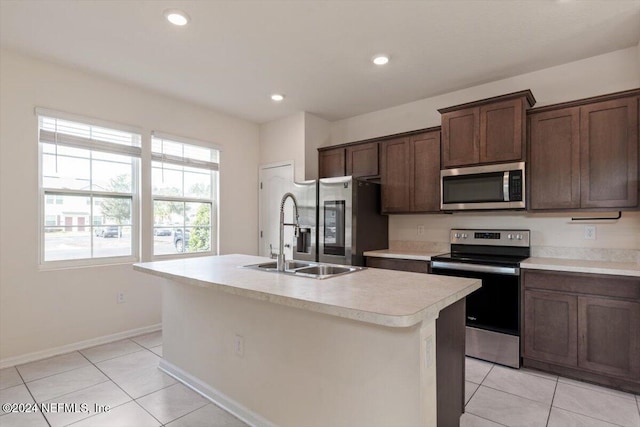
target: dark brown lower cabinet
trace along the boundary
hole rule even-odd
[[[366,266],[374,268],[379,268],[391,270],[404,271],[423,273],[428,273],[429,269],[429,262],[427,261],[414,260],[376,257],[366,257]]]
[[[460,418],[464,410],[465,388],[465,298],[453,304],[441,311],[436,323],[437,417],[437,423],[439,427],[459,426]],[[395,259],[376,257],[366,257],[365,262],[366,267],[423,273],[428,273],[429,262],[417,260]]]
[[[594,297],[578,297],[578,325],[579,337],[578,366],[595,371],[636,380],[640,380],[640,303],[636,302]]]
[[[575,366],[577,362],[577,296],[526,290],[525,294],[525,320],[524,349],[527,356],[562,364]]]
[[[523,270],[524,316],[523,365],[636,393],[640,393],[640,278],[632,277]]]

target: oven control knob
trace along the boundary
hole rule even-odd
[[[463,233],[462,236],[463,239],[467,239],[468,235],[465,233]]]
[[[522,240],[523,238],[524,237],[520,234],[517,234],[516,237],[517,240]]]
[[[459,239],[461,236],[461,234],[459,233],[455,233],[454,237],[457,239]]]
[[[515,237],[511,234],[508,234],[507,237],[510,241],[511,240]]]

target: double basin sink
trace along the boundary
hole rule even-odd
[[[363,270],[364,267],[347,266],[297,261],[293,260],[289,261],[285,261],[285,267],[284,271],[278,271],[276,261],[242,266],[245,268],[275,273],[285,274],[318,279],[325,279],[358,271]]]

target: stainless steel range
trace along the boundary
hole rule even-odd
[[[509,366],[519,368],[520,364],[521,307],[520,300],[520,262],[530,256],[530,230],[520,230],[452,229],[450,233],[451,253],[437,256],[431,258],[431,273],[434,274],[482,279],[482,288],[468,296],[466,302],[466,355]]]

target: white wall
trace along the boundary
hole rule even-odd
[[[305,174],[305,153],[304,144],[305,122],[305,112],[300,112],[281,119],[262,124],[259,128],[259,165],[265,165],[285,161],[293,160],[294,164],[294,180],[299,181],[304,180]]]
[[[536,107],[640,87],[640,65],[637,58],[637,47],[632,47],[602,55],[549,68],[417,101],[334,122],[331,128],[331,145],[361,140],[440,125],[440,116],[437,109],[522,90],[531,89],[537,101]]]
[[[440,116],[436,109],[530,88],[537,100],[536,106],[546,105],[640,87],[640,44],[630,48],[466,89],[335,122],[331,126],[331,145],[440,125]],[[567,213],[545,214],[494,213],[486,214],[467,213],[450,215],[396,215],[390,217],[389,232],[389,241],[448,242],[448,229],[459,227],[470,227],[501,228],[514,227],[531,229],[533,233],[532,245],[558,247],[640,249],[640,213],[628,212],[616,223],[598,223],[597,240],[583,240],[583,223],[571,224],[567,220],[572,215]],[[425,234],[417,235],[417,225],[425,226]]]
[[[260,165],[294,160],[294,181],[301,181],[318,178],[317,149],[330,143],[330,122],[307,112],[300,112],[287,117],[269,122],[260,125]]]
[[[305,112],[305,180],[318,179],[318,148],[323,146],[330,145],[330,122],[314,115]]]
[[[600,216],[613,216],[611,212],[586,213],[582,212],[558,213],[537,213],[533,214],[506,212],[441,214],[437,215],[390,215],[390,240],[404,242],[430,242],[449,243],[449,229],[470,227],[477,228],[495,228],[502,229],[511,228],[531,230],[531,243],[532,247],[575,248],[575,250],[565,250],[565,254],[556,255],[569,258],[588,257],[589,249],[618,249],[640,251],[640,212],[627,211],[619,221],[571,221],[571,217]],[[584,240],[584,225],[596,225],[596,240]],[[640,261],[640,252],[627,255],[623,261]],[[424,230],[422,235],[417,234],[418,226],[422,226]],[[617,252],[612,252],[611,257],[622,256]],[[608,256],[605,252],[603,259]]]
[[[143,142],[149,143],[149,132],[153,129],[217,144],[221,147],[220,212],[220,253],[257,253],[257,207],[258,125],[102,77],[2,50],[0,54],[0,317],[0,361],[79,342],[157,324],[161,321],[160,290],[152,278],[133,271],[130,264],[48,271],[38,270],[38,155],[36,106],[139,127],[143,130]],[[145,223],[143,218],[142,240],[148,244],[152,239],[150,223]],[[116,304],[116,291],[125,291],[126,304]],[[150,219],[150,199],[143,200],[143,208]],[[145,249],[142,259],[148,259],[150,251]]]

